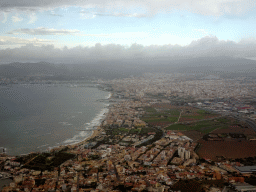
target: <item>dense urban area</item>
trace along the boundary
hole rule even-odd
[[[0,157],[0,179],[12,178],[9,185],[3,187],[2,191],[23,191],[27,192],[46,191],[68,191],[75,192],[90,191],[94,192],[127,191],[149,191],[153,192],[176,191],[200,192],[205,191],[209,192],[256,191],[256,79],[243,77],[228,79],[212,75],[208,75],[199,78],[193,75],[178,73],[173,74],[159,73],[147,73],[141,76],[109,80],[100,79],[94,82],[99,88],[111,92],[109,110],[101,124],[94,132],[93,136],[78,144],[66,146],[61,146],[42,153],[33,153],[15,157],[2,153]],[[15,79],[1,78],[1,84],[7,84],[23,82],[38,83],[58,83],[53,81],[43,81],[39,78]]]

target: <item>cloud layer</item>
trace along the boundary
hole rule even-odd
[[[205,0],[167,0],[138,0],[134,1],[128,0],[88,0],[84,1],[78,0],[60,0],[56,1],[48,0],[0,0],[0,10],[5,11],[9,11],[15,9],[22,11],[35,11],[39,9],[51,9],[59,7],[80,6],[86,8],[94,8],[113,9],[126,8],[124,9],[135,8],[141,8],[146,9],[152,14],[163,11],[170,11],[174,9],[186,10],[205,15],[211,15],[234,14],[239,14],[254,9],[256,4],[255,0]]]
[[[18,16],[12,16],[12,21],[15,22],[19,22],[23,20],[24,19]]]
[[[55,42],[55,41],[43,39],[31,38],[33,39],[26,39],[14,37],[0,36],[0,45],[23,45],[32,44],[36,46],[40,45],[44,45],[49,43],[51,44]],[[1,49],[0,51],[1,53]]]
[[[54,29],[48,28],[41,27],[34,29],[24,28],[16,29],[9,32],[7,33],[10,34],[15,35],[20,34],[37,35],[68,35],[77,34],[81,31],[77,30],[73,30],[61,29]]]
[[[80,11],[80,14],[82,18],[87,18],[89,17],[94,18],[95,16],[106,17],[133,17],[140,18],[147,17],[147,15],[145,14],[132,13],[134,14],[117,13],[116,12],[114,13],[108,13],[92,12],[86,11],[82,10],[84,11]]]
[[[42,45],[50,42],[41,42],[44,40],[36,39],[32,39],[27,42],[17,38],[13,39],[0,39],[0,44],[4,45],[6,43],[14,41],[20,41],[20,44],[27,44],[19,48],[7,49],[0,50],[1,63],[5,63],[19,61],[25,62],[30,61],[42,61],[69,63],[85,63],[88,61],[100,61],[113,60],[134,59],[143,58],[151,60],[152,59],[170,59],[198,57],[215,57],[220,56],[241,57],[245,58],[256,57],[256,40],[254,39],[250,40],[246,39],[237,43],[232,41],[222,41],[213,36],[208,36],[192,42],[188,46],[170,45],[159,46],[157,45],[145,46],[137,44],[134,44],[129,47],[115,44],[101,45],[99,43],[92,47],[84,47],[80,46],[72,48],[65,47],[62,49],[56,48],[52,45]],[[36,46],[31,43],[34,43],[40,46]]]

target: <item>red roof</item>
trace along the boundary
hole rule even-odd
[[[250,107],[237,107],[237,109],[248,109],[252,107]]]

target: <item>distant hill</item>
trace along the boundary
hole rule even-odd
[[[37,75],[58,77],[59,79],[68,78],[74,79],[82,77],[88,79],[96,78],[109,79],[128,77],[132,75],[137,76],[147,72],[156,73],[154,72],[163,73],[176,73],[174,72],[199,74],[216,75],[220,77],[226,77],[245,76],[256,77],[256,61],[242,58],[219,57],[199,58],[181,59],[171,60],[167,58],[149,58],[118,60],[94,61],[87,61],[83,64],[53,64],[44,62],[34,63],[13,63],[0,65],[0,76],[11,77],[30,76]]]
[[[44,62],[34,63],[20,63],[17,62],[13,63],[0,65],[0,76],[11,77],[31,76],[36,75],[41,75],[50,76],[63,74],[67,73],[67,71],[56,65]]]
[[[177,71],[184,72],[192,71],[197,72],[210,72],[208,71],[215,72],[230,72],[234,73],[243,72],[249,72],[252,70],[256,71],[256,61],[242,58],[221,57],[214,57],[206,58],[202,57],[204,58],[194,58],[187,60],[177,60],[175,64],[180,66]]]

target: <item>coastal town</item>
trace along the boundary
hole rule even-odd
[[[0,179],[11,178],[11,182],[2,188],[2,192],[17,191],[33,192],[40,191],[78,192],[87,191],[97,192],[124,191],[147,191],[154,192],[177,191],[199,192],[203,191],[214,192],[256,191],[256,83],[254,79],[241,78],[237,79],[222,79],[211,75],[201,79],[182,74],[157,74],[147,73],[140,77],[132,77],[120,79],[95,81],[99,88],[112,93],[109,100],[108,112],[91,137],[79,143],[71,145],[58,147],[45,152],[36,152],[21,156],[10,156],[3,153],[0,157]]]

